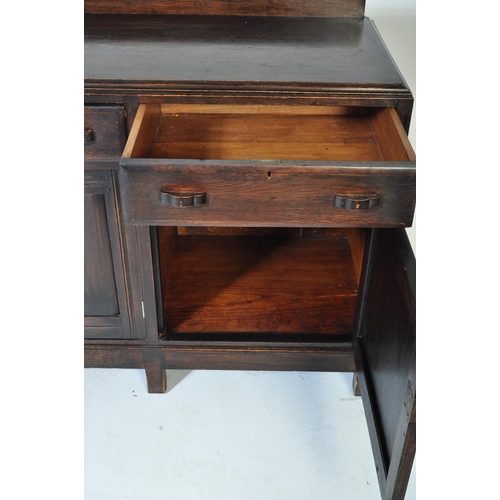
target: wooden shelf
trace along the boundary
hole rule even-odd
[[[358,294],[359,248],[353,252],[347,232],[336,230],[287,230],[281,230],[275,235],[269,236],[264,230],[245,230],[231,229],[181,228],[163,227],[158,229],[159,234],[165,332],[165,336],[171,340],[202,339],[220,340],[258,338],[309,341],[314,339],[348,341],[351,335]]]

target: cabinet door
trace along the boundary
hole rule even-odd
[[[122,262],[122,254],[119,235],[115,191],[113,185],[112,172],[95,170],[85,172],[84,221],[85,240],[84,259],[84,290],[85,338],[122,339],[127,339],[131,337],[131,331],[126,299],[124,274]]]
[[[383,500],[400,500],[404,499],[415,453],[416,423],[416,409],[415,362],[416,348],[415,325],[415,260],[405,229],[375,229],[370,232],[365,257],[365,275],[354,340],[354,351],[358,378],[370,435],[381,492]]]

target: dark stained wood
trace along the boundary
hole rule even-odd
[[[122,317],[118,316],[85,316],[84,321],[84,335],[85,339],[123,339]]]
[[[305,0],[206,0],[201,2],[194,0],[85,0],[84,7],[86,13],[140,14],[195,14],[218,15],[258,15],[265,16],[330,17],[363,17],[365,0],[319,0],[313,1]]]
[[[119,310],[113,266],[105,202],[101,182],[97,187],[89,185],[84,200],[85,243],[84,252],[84,315],[89,316],[113,316],[119,314]],[[95,192],[98,188],[101,192]]]
[[[84,160],[84,167],[86,171],[97,170],[101,171],[104,170],[119,170],[119,158],[110,158],[102,159],[104,158],[99,158],[95,160]]]
[[[135,338],[136,330],[134,326],[133,307],[133,303],[130,298],[129,290],[130,286],[130,269],[128,264],[129,259],[133,261],[135,257],[135,249],[126,245],[124,241],[123,234],[126,230],[123,224],[123,220],[120,205],[121,205],[120,196],[119,179],[116,171],[114,172],[105,172],[103,177],[104,193],[108,215],[109,236],[112,247],[113,263],[120,306],[120,317],[122,321],[123,338]]]
[[[157,343],[158,332],[157,327],[156,306],[152,265],[150,233],[148,227],[136,227],[123,224],[120,228],[120,240],[122,244],[122,261],[124,265],[125,277],[125,288],[128,301],[127,305],[131,317],[133,338],[138,340],[147,339],[152,342]]]
[[[260,227],[210,227],[188,226],[180,226],[176,228],[179,235],[206,236],[294,236],[298,237],[302,235],[302,228],[280,228],[272,227],[268,228]],[[159,229],[163,233],[168,227],[164,227]]]
[[[333,166],[316,162],[252,161],[254,162],[176,160],[166,161],[150,159],[123,159],[120,167],[123,190],[125,215],[128,223],[159,225],[248,226],[394,227],[409,226],[412,222],[415,204],[415,169],[412,163],[394,163],[390,165],[379,162],[368,163],[353,162],[346,165]],[[161,204],[160,195],[161,189],[183,185],[204,190],[207,194],[207,203],[197,207],[180,208]],[[337,191],[355,193],[378,193],[382,197],[380,207],[366,210],[347,210],[333,206],[334,195]]]
[[[144,360],[142,346],[121,345],[116,342],[110,345],[94,344],[87,342],[85,346],[84,357],[84,368],[119,368],[144,369]]]
[[[162,358],[159,349],[143,348],[144,366],[146,372],[147,386],[148,393],[165,393],[167,386],[166,372],[162,365]]]
[[[296,345],[277,347],[258,345],[254,342],[236,346],[232,344],[226,345],[201,346],[191,341],[188,346],[170,342],[161,345],[156,348],[161,357],[161,367],[167,369],[205,369],[289,371],[343,372],[354,372],[355,368],[351,345],[336,344],[318,345],[314,347],[301,345]],[[85,351],[85,367],[122,368],[144,368],[143,346],[121,345],[116,343],[111,345],[101,345],[87,344]]]
[[[170,268],[170,264],[174,250],[178,232],[180,228],[173,226],[167,226],[165,227],[157,228],[156,232],[157,236],[157,244],[158,246],[160,263],[159,264],[163,277],[162,279],[166,279],[167,273]]]
[[[84,274],[85,278],[84,309],[85,318],[84,329],[85,338],[130,338],[132,334],[128,309],[128,299],[125,286],[125,278],[122,262],[123,258],[119,235],[119,218],[116,205],[115,190],[112,171],[102,171],[93,170],[85,171],[84,224],[84,239],[85,247]]]
[[[225,16],[120,16],[91,15],[85,17],[85,77],[87,86],[109,84],[114,88],[132,88],[141,93],[149,86],[153,88],[174,81],[177,89],[209,89],[214,85],[225,90],[226,95],[249,85],[266,93],[267,98],[277,91],[298,86],[307,86],[310,92],[340,91],[366,94],[367,90],[376,88],[412,96],[369,19],[308,19]]]
[[[349,238],[350,232],[363,232],[363,230],[357,229],[344,228],[320,227],[305,227],[300,229],[300,236],[313,237],[331,236],[344,237]],[[292,229],[290,228],[278,228],[281,230],[288,229]],[[273,230],[273,228],[264,228],[266,229]]]
[[[121,215],[121,203],[117,172],[92,170],[85,170],[85,216],[84,220],[85,262],[85,322],[84,333],[86,339],[152,339],[157,343],[158,336],[151,255],[151,243],[148,229],[144,227],[138,228],[124,225]]]
[[[168,239],[172,240],[172,245],[175,240],[176,228],[175,226],[168,226],[171,232],[170,236],[166,230],[162,235],[159,235],[158,228],[154,226],[149,227],[151,247],[151,259],[153,286],[155,301],[156,326],[157,330],[156,335],[151,334],[150,342],[151,344],[155,343],[156,345],[158,336],[164,331],[163,312],[163,301],[162,280],[161,276],[162,272],[160,264],[160,248],[168,248],[169,244],[165,241],[160,242],[160,237],[164,238],[168,235]]]
[[[294,237],[231,237],[179,236],[171,246],[167,235],[168,249],[160,251],[162,268],[166,271],[162,285],[164,292],[164,320],[167,334],[231,333],[233,339],[238,340],[237,333],[300,334],[305,340],[308,334],[345,337],[351,334],[357,297],[357,286],[347,237],[300,238]]]
[[[360,292],[361,304],[358,315],[354,348],[357,371],[383,499],[403,500],[415,453],[416,400],[415,361],[416,350],[415,327],[415,260],[405,231],[374,229],[369,238],[368,250],[366,254],[364,284]]]
[[[354,369],[351,347],[334,347],[328,350],[324,348],[317,349],[307,348],[288,348],[277,349],[265,348],[257,349],[224,347],[219,349],[213,348],[177,347],[173,346],[161,350],[166,362],[166,366],[178,369],[216,369],[282,371],[293,370],[323,372],[335,371],[350,372]]]
[[[149,227],[138,227],[129,229],[135,229],[137,252],[137,260],[139,264],[139,270],[138,282],[135,286],[135,290],[139,290],[139,282],[141,293],[140,313],[136,316],[141,318],[144,326],[143,330],[146,341],[150,344],[157,345],[159,332],[157,316],[155,286],[155,282],[153,266],[153,254],[151,234]],[[137,336],[137,338],[145,338],[142,336]]]
[[[106,157],[120,157],[124,147],[126,138],[124,109],[123,106],[84,106],[84,155],[86,159],[92,159]]]

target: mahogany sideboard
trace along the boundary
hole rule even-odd
[[[85,145],[85,367],[144,368],[149,392],[166,391],[166,369],[287,370],[355,372],[363,402],[383,500],[404,498],[415,452],[416,414],[415,348],[415,259],[404,228],[412,225],[415,205],[415,156],[407,137],[413,103],[413,96],[370,19],[364,16],[364,0],[253,0],[209,0],[197,3],[191,0],[85,0]]]

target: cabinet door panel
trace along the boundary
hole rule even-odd
[[[125,288],[125,280],[122,262],[122,254],[118,236],[119,231],[111,171],[90,171],[85,174],[84,218],[85,244],[84,259],[84,294],[85,338],[100,338],[125,339],[130,338],[130,325]]]
[[[354,352],[358,377],[374,454],[376,467],[383,500],[400,500],[404,498],[415,454],[416,410],[415,360],[416,352],[415,321],[415,259],[404,229],[375,229],[370,232],[365,260],[365,274],[354,342]]]
[[[85,243],[84,252],[84,316],[113,316],[119,314],[118,300],[112,258],[104,195],[96,194],[86,194],[84,200]]]

